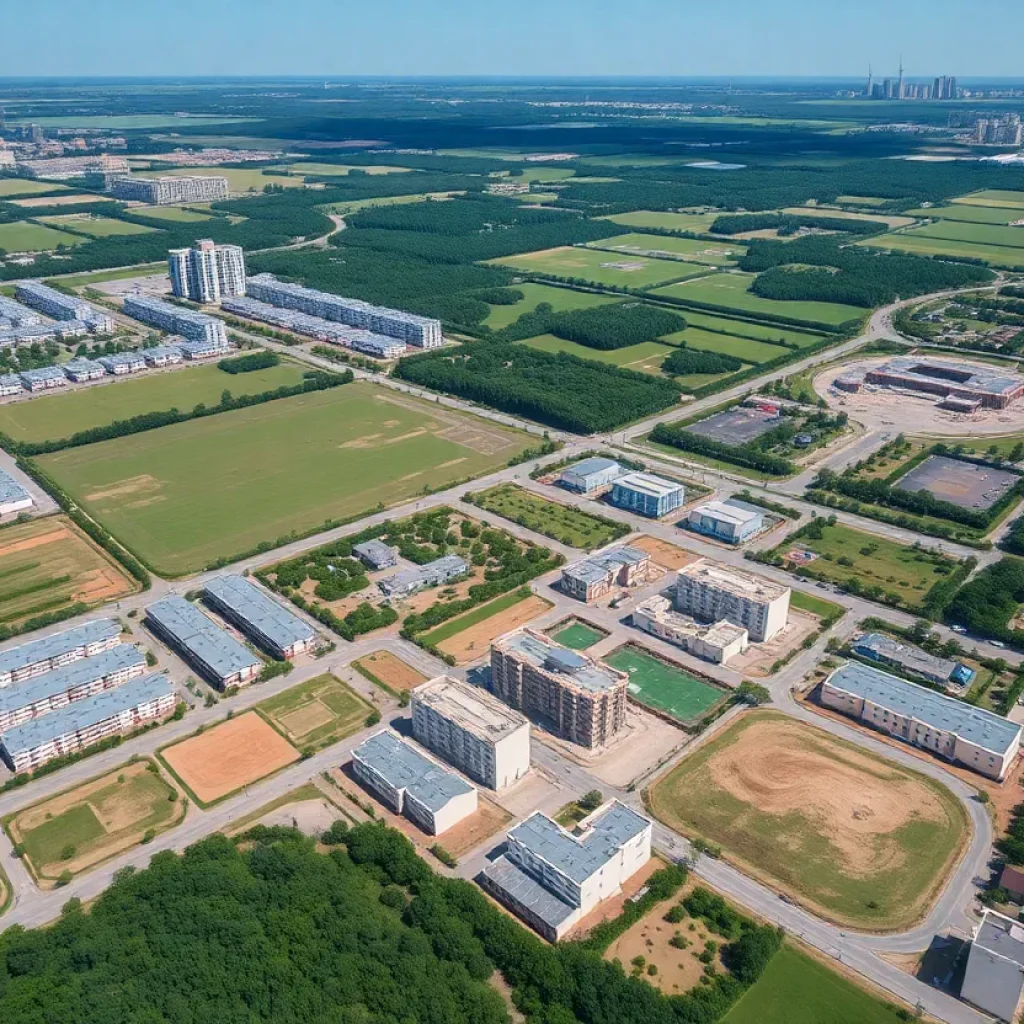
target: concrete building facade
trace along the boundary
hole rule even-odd
[[[152,205],[166,205],[179,203],[208,202],[227,199],[229,194],[228,179],[221,175],[195,175],[181,176],[167,175],[158,177],[140,176],[115,178],[111,190],[114,196],[120,199],[138,201]]]
[[[150,326],[179,335],[191,342],[199,342],[223,351],[229,347],[224,322],[211,316],[177,306],[152,296],[131,293],[125,297],[123,307],[125,314]]]
[[[83,624],[0,652],[0,688],[24,681],[86,657],[92,657],[117,646],[121,643],[122,627],[116,620],[107,618],[89,621]]]
[[[240,246],[223,244],[218,245],[208,238],[197,241],[194,247],[170,250],[168,254],[168,266],[173,295],[201,303],[219,303],[223,297],[245,296],[246,279],[244,253]]]
[[[730,658],[743,653],[750,644],[747,629],[724,619],[710,624],[699,623],[690,616],[674,611],[669,600],[659,595],[638,604],[631,616],[632,625],[650,634],[682,648],[697,657],[719,664],[727,664]]]
[[[562,472],[558,481],[561,486],[573,492],[588,495],[596,494],[609,487],[618,478],[626,473],[625,468],[618,462],[612,459],[600,457],[592,457],[583,460],[569,467]]]
[[[115,323],[109,313],[78,297],[68,295],[38,281],[25,281],[17,283],[15,293],[20,301],[54,319],[62,321],[79,321],[85,323],[92,332],[105,334],[113,333]]]
[[[691,615],[699,621],[707,623],[727,620],[746,629],[751,641],[758,642],[770,639],[787,625],[791,589],[772,582],[758,575],[701,559],[683,568],[678,573],[674,596],[676,610]]]
[[[590,603],[608,594],[616,587],[636,586],[650,580],[652,566],[649,554],[639,549],[624,546],[620,546],[595,555],[566,567],[562,571],[561,588],[567,594],[586,603]]]
[[[733,544],[739,544],[749,539],[764,528],[763,514],[720,501],[711,501],[690,510],[687,517],[687,526],[698,533]]]
[[[272,598],[258,586],[241,575],[232,574],[218,577],[208,582],[205,587],[205,599],[211,607],[262,647],[279,658],[290,658],[310,650],[315,646],[316,632],[306,621]]]
[[[612,484],[609,499],[613,505],[650,518],[661,518],[685,504],[685,489],[682,484],[651,474],[639,472],[633,472],[617,478]]]

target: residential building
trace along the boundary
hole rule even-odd
[[[204,339],[200,340],[177,340],[174,346],[185,361],[199,361],[214,358],[222,358],[228,352],[230,347],[215,339]]]
[[[0,397],[7,397],[13,395],[20,394],[25,390],[18,374],[4,374],[0,376]]]
[[[365,741],[353,751],[351,764],[353,775],[392,811],[406,816],[428,834],[440,835],[478,809],[477,790],[456,774],[440,765],[389,730],[383,730]]]
[[[507,852],[485,867],[478,879],[482,887],[550,941],[557,941],[602,901],[619,893],[625,883],[651,859],[652,821],[614,799],[598,808],[569,832],[538,810],[507,833]]]
[[[636,586],[647,581],[651,574],[651,560],[648,552],[625,546],[612,548],[566,567],[562,570],[561,587],[564,592],[579,600],[590,603],[609,593],[616,587]]]
[[[171,596],[146,607],[147,621],[154,633],[182,655],[213,683],[222,689],[250,684],[260,673],[262,662],[236,639],[216,624],[198,608],[180,596]]]
[[[608,488],[618,478],[626,473],[625,468],[618,462],[612,459],[601,457],[590,457],[570,466],[561,473],[558,481],[561,486],[573,492],[588,495],[596,494]]]
[[[181,363],[183,359],[181,349],[174,344],[165,344],[141,350],[141,354],[148,365],[152,367],[161,367]]]
[[[313,649],[316,642],[316,632],[307,622],[272,598],[261,588],[241,575],[232,574],[215,578],[205,585],[205,599],[211,607],[262,647],[278,658],[289,658]]]
[[[157,298],[141,294],[131,294],[125,297],[123,307],[125,314],[148,325],[179,335],[192,342],[201,342],[211,347],[228,348],[228,342],[224,323],[217,318],[177,306]]]
[[[146,370],[146,360],[141,352],[124,352],[101,357],[97,360],[107,372],[116,376],[121,376]]]
[[[659,595],[638,604],[632,613],[631,620],[634,626],[677,646],[702,659],[725,665],[730,658],[743,653],[749,645],[749,636],[746,628],[724,619],[708,624],[699,623],[690,616],[674,611],[669,600]]]
[[[999,881],[999,887],[1007,890],[1013,900],[1017,902],[1024,900],[1024,868],[1007,863],[1003,868]]]
[[[129,173],[130,169],[128,161],[125,157],[97,154],[77,157],[61,157],[50,159],[41,159],[19,160],[16,165],[18,173],[28,177],[59,181],[92,175],[101,175],[108,180],[113,176]]]
[[[132,680],[110,690],[105,690],[7,730],[0,739],[0,755],[11,770],[18,772],[33,770],[55,758],[76,752],[114,735],[123,735],[170,714],[174,710],[177,700],[174,687],[165,675],[149,675]]]
[[[755,574],[706,560],[699,560],[679,570],[675,590],[675,609],[708,624],[724,619],[746,628],[751,641],[758,642],[770,639],[787,625],[791,589]]]
[[[851,645],[853,650],[863,657],[889,665],[937,684],[967,686],[975,676],[975,672],[965,665],[952,659],[939,657],[931,654],[914,645],[901,643],[893,638],[879,633],[868,633],[855,638]]]
[[[41,324],[41,317],[30,308],[4,295],[0,295],[0,328],[5,329],[37,325]]]
[[[22,302],[56,320],[65,321],[80,321],[88,325],[89,329],[95,333],[109,334],[114,332],[114,322],[109,313],[76,296],[72,296],[37,281],[26,281],[16,284],[16,296]]]
[[[822,704],[887,734],[997,780],[1003,779],[1015,760],[1020,748],[1021,726],[998,715],[872,667],[850,661],[833,671],[821,684],[820,699]]]
[[[402,571],[378,581],[378,587],[386,597],[404,597],[424,588],[438,586],[465,575],[470,571],[468,563],[458,555],[447,555],[422,565]]]
[[[526,775],[530,768],[530,727],[527,719],[486,691],[443,674],[411,690],[412,732],[416,740],[477,782],[493,790],[503,789]]]
[[[396,565],[398,561],[397,551],[382,541],[375,539],[353,545],[352,553],[370,569],[376,571]]]
[[[94,656],[119,645],[121,641],[122,627],[116,620],[107,618],[92,621],[0,652],[0,688],[32,678],[82,658]]]
[[[21,371],[19,377],[25,389],[31,392],[36,392],[66,386],[68,379],[60,367],[54,365],[46,367]]]
[[[494,694],[511,707],[522,712],[553,734],[588,748],[604,746],[627,724],[628,675],[582,653],[565,648],[541,633],[522,627],[495,640],[491,648],[491,688]]]
[[[961,998],[1000,1020],[1010,1024],[1018,1020],[1024,991],[1024,925],[995,911],[985,909],[981,923],[976,928],[968,956],[966,971],[961,988]]]
[[[34,500],[25,488],[5,470],[0,469],[0,516],[12,515],[29,509],[34,505]]]
[[[218,245],[209,239],[198,240],[195,247],[169,250],[169,274],[174,295],[202,303],[218,303],[223,297],[244,296],[246,284],[244,254],[243,249],[236,245]]]
[[[66,376],[73,382],[80,383],[106,377],[106,369],[100,362],[82,357],[77,357],[64,364],[62,369]]]
[[[609,500],[614,506],[632,511],[649,518],[660,518],[685,504],[685,490],[683,485],[648,473],[632,472],[619,477],[613,481]]]
[[[151,205],[164,205],[180,203],[207,202],[227,199],[229,194],[227,177],[206,175],[176,176],[167,175],[158,177],[139,176],[115,178],[111,188],[113,195],[119,199],[139,201]]]
[[[686,522],[690,529],[707,536],[733,544],[740,544],[754,536],[764,528],[763,514],[753,509],[720,501],[711,501],[689,510]]]

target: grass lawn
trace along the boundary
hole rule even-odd
[[[674,257],[712,266],[735,266],[737,256],[746,254],[747,247],[728,240],[712,242],[679,237],[631,233],[588,243],[588,247],[620,251],[628,255],[644,253],[653,254],[669,253]]]
[[[602,520],[590,514],[550,500],[508,482],[478,493],[474,497],[474,504],[542,535],[583,550],[590,550],[602,547],[630,532],[628,527],[610,520]]]
[[[794,589],[791,592],[790,602],[791,606],[799,610],[805,611],[824,619],[837,614],[845,614],[844,606],[821,598],[813,594]]]
[[[386,507],[505,465],[528,441],[527,435],[360,381],[327,391],[285,399],[40,457],[39,465],[116,536],[164,574],[179,575],[200,569],[210,562],[298,532],[310,531],[330,519],[357,518],[378,506]]]
[[[677,666],[648,653],[637,644],[626,644],[600,660],[629,675],[629,695],[641,704],[662,712],[684,724],[695,721],[726,698],[726,693],[721,689],[695,677]]]
[[[677,346],[669,345],[656,341],[650,341],[614,350],[599,350],[557,337],[549,333],[525,340],[520,343],[542,351],[554,353],[565,352],[581,358],[621,367],[628,369],[657,375],[661,373],[661,365]]]
[[[952,202],[958,204],[1024,209],[1024,191],[1008,190],[993,190],[985,190],[954,199]]]
[[[838,196],[835,201],[839,204],[846,205],[855,205],[872,207],[881,206],[890,201],[884,198],[876,197],[850,196]]]
[[[215,363],[157,372],[133,378],[111,380],[103,385],[61,394],[41,396],[0,406],[0,430],[15,440],[32,442],[65,438],[77,432],[146,413],[174,408],[190,409],[198,403],[217,404],[225,388],[235,395],[254,394],[301,382],[303,367],[286,359],[278,366],[242,374],[229,374],[219,369]]]
[[[945,220],[981,224],[1001,225],[1006,226],[1013,220],[1019,219],[1019,215],[1013,209],[1005,207],[986,207],[954,203],[946,206],[924,208],[908,211],[911,215],[922,218],[933,218]]]
[[[751,311],[837,326],[849,320],[865,317],[867,310],[845,304],[809,301],[784,301],[768,299],[755,295],[748,290],[756,275],[749,273],[732,272],[717,274],[656,289],[655,294],[707,303],[740,311]]]
[[[213,214],[176,206],[154,206],[152,207],[141,207],[133,208],[132,212],[141,216],[154,219],[182,223],[202,222],[212,219]]]
[[[578,278],[597,285],[625,285],[635,288],[647,288],[677,280],[692,274],[692,269],[680,265],[678,261],[654,259],[591,249],[585,247],[563,246],[555,248],[497,259],[489,262],[520,271],[542,273],[569,278]]]
[[[258,704],[256,709],[291,742],[300,749],[321,749],[341,740],[361,728],[372,709],[371,705],[343,682],[332,675],[325,673],[289,689]]]
[[[73,246],[85,244],[88,239],[39,224],[21,221],[12,223],[0,224],[0,248],[10,253],[25,251],[48,251],[56,249],[58,245]]]
[[[689,326],[709,328],[772,343],[782,340],[804,347],[821,341],[825,335],[800,330],[786,326],[749,322],[691,310],[681,311]]]
[[[133,235],[151,233],[159,229],[108,217],[71,214],[41,217],[40,221],[52,227],[59,228],[65,226],[95,238],[106,237],[117,235]]]
[[[57,191],[69,191],[69,186],[59,183],[20,178],[0,177],[0,197],[28,195]]]
[[[913,237],[933,238],[1015,248],[1024,248],[1024,228],[1004,225],[971,223],[952,221],[938,221],[906,232]]]
[[[620,297],[573,290],[574,289],[527,282],[513,286],[525,296],[513,305],[492,305],[490,313],[483,323],[495,330],[505,327],[517,320],[522,314],[533,311],[542,302],[550,304],[556,312],[580,309],[621,301]]]
[[[682,331],[666,336],[665,342],[685,343],[687,348],[731,355],[750,363],[762,363],[786,354],[789,350],[783,347],[752,339],[720,334],[704,330],[698,327],[688,327]]]
[[[892,251],[899,251],[928,256],[944,255],[964,257],[984,260],[994,265],[1015,268],[1024,267],[1024,251],[1007,247],[929,237],[910,233],[881,235],[855,244]]]
[[[586,650],[605,637],[608,634],[578,619],[573,619],[566,623],[562,623],[553,631],[549,631],[548,635],[557,643],[572,650]]]
[[[137,277],[149,275],[166,270],[167,264],[165,260],[157,263],[144,264],[112,270],[89,273],[62,275],[56,275],[45,283],[51,283],[55,280],[66,287],[75,289],[106,281],[129,279]]]
[[[786,215],[805,216],[819,216],[825,218],[841,220],[852,220],[887,224],[890,229],[900,227],[908,226],[914,223],[914,217],[910,216],[879,213],[871,213],[853,212],[810,206],[784,208],[781,212]]]
[[[640,229],[647,228],[660,228],[670,230],[704,233],[710,231],[711,224],[720,216],[722,212],[696,213],[649,211],[636,211],[612,215],[602,218],[621,225]]]

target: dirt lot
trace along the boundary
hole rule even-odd
[[[443,845],[454,857],[459,857],[475,848],[500,831],[512,820],[512,816],[507,812],[480,793],[478,809],[474,814],[463,820],[443,834]]]
[[[160,756],[202,803],[210,803],[299,759],[300,753],[255,712],[249,712],[163,750]]]
[[[817,617],[806,612],[796,610],[791,607],[787,624],[780,632],[766,642],[751,644],[747,651],[730,659],[728,668],[744,676],[765,677],[769,675],[773,663],[801,645],[805,638],[811,635],[817,628],[819,621]]]
[[[364,668],[388,687],[397,692],[409,690],[426,681],[426,677],[390,652],[382,650],[363,657],[353,664]]]
[[[465,665],[488,653],[490,644],[496,638],[531,621],[551,608],[553,604],[534,594],[510,607],[473,625],[438,644],[439,650],[455,657],[457,665]]]
[[[647,552],[655,563],[669,570],[676,570],[697,561],[701,556],[656,538],[647,535],[643,535],[629,541],[629,546],[634,547]]]

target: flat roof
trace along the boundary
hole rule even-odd
[[[315,635],[312,627],[241,575],[232,574],[215,578],[204,585],[206,592],[219,600],[271,641],[282,649],[296,643],[311,640]]]
[[[482,874],[496,887],[508,895],[510,899],[525,907],[538,918],[556,930],[577,909],[538,882],[506,856],[502,855],[484,867]]]
[[[20,371],[20,376],[31,381],[42,381],[54,379],[66,379],[63,370],[57,365],[50,366]]]
[[[628,674],[617,670],[580,652],[570,650],[541,634],[525,627],[497,639],[494,645],[513,653],[536,668],[554,675],[564,676],[581,689],[597,693],[608,691],[628,683]]]
[[[142,352],[125,352],[109,355],[105,355],[99,358],[101,365],[108,368],[112,368],[116,366],[132,366],[142,364],[144,365],[145,361]]]
[[[64,707],[7,730],[2,737],[3,744],[12,755],[19,751],[33,749],[62,735],[96,725],[115,715],[174,692],[174,687],[165,675],[153,674],[134,679],[119,686],[69,704]]]
[[[986,910],[981,924],[974,939],[974,944],[1015,963],[1024,969],[1024,926],[1008,917],[991,910]]]
[[[692,508],[691,514],[698,513],[720,521],[729,522],[737,526],[745,524],[762,517],[760,513],[722,501],[714,500]]]
[[[451,720],[465,730],[485,741],[496,742],[527,725],[528,719],[488,692],[447,675],[441,675],[414,688],[411,692],[412,704],[421,703],[430,707],[443,717]]]
[[[611,469],[622,469],[621,464],[615,460],[603,457],[589,457],[563,470],[563,475],[570,474],[581,476],[587,476],[607,471]]]
[[[637,472],[630,472],[614,480],[614,486],[627,488],[627,489],[657,497],[663,497],[684,490],[684,485],[652,474]]]
[[[949,678],[958,665],[955,660],[935,656],[914,645],[905,644],[883,634],[877,633],[868,633],[852,642],[854,649],[866,648],[909,668],[922,672],[933,673]]]
[[[693,563],[679,570],[678,579],[685,577],[690,578],[739,597],[766,601],[775,600],[790,592],[790,588],[773,582],[761,576],[722,564],[705,560]]]
[[[932,727],[952,733],[984,749],[1004,755],[1019,737],[1021,726],[992,713],[867,665],[850,662],[832,672],[826,681],[829,685],[886,708],[901,715],[919,720]]]
[[[180,596],[170,596],[147,607],[146,615],[159,625],[181,645],[223,679],[252,666],[261,664],[260,660],[242,644],[215,623],[198,608]]]
[[[710,643],[726,646],[747,635],[746,628],[724,619],[709,624],[697,622],[693,617],[675,610],[668,599],[659,594],[638,604],[636,611],[650,616],[691,636],[701,638]]]
[[[621,546],[589,557],[564,568],[562,575],[588,583],[599,582],[623,566],[640,564],[651,557],[646,552],[626,546]]]
[[[652,824],[649,820],[618,801],[612,800],[581,823],[582,832],[578,835],[569,832],[550,818],[538,811],[513,828],[508,835],[578,884],[582,884],[608,863],[621,846],[641,833]]]
[[[404,790],[418,802],[435,812],[441,810],[454,798],[475,791],[473,787],[456,774],[444,768],[423,754],[389,730],[383,730],[368,739],[353,751],[353,756],[364,762],[397,790]]]
[[[5,470],[0,467],[0,502],[5,502],[21,500],[30,497],[26,489]]]
[[[925,358],[897,357],[874,370],[868,372],[907,377],[913,380],[927,381],[956,386],[989,394],[1002,394],[1024,386],[1024,377],[1003,372],[982,364],[963,362],[956,362]]]
[[[84,371],[105,373],[105,367],[98,361],[83,357],[76,357],[64,364],[63,368],[65,372]]]
[[[358,555],[365,555],[370,558],[380,557],[384,556],[389,557],[394,557],[396,553],[395,549],[378,539],[373,539],[353,545],[352,552]]]
[[[0,652],[0,675],[13,672],[51,658],[58,657],[85,645],[119,637],[122,631],[120,623],[113,619],[106,618],[91,621],[64,631],[27,643]]]

